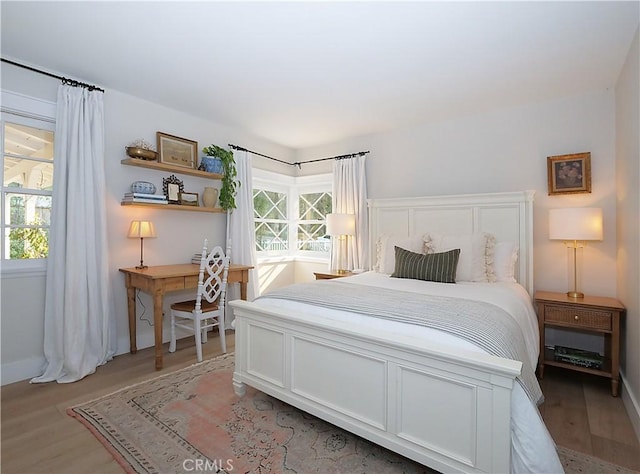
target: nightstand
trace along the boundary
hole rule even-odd
[[[336,271],[328,271],[326,272],[314,272],[315,278],[316,280],[320,280],[340,278],[345,277],[351,276],[354,274],[350,271],[347,271],[339,273]]]
[[[620,321],[625,311],[625,307],[615,298],[587,296],[577,299],[568,297],[565,293],[537,291],[535,297],[540,334],[540,352],[538,366],[538,375],[542,380],[545,365],[555,366],[590,374],[610,378],[612,396],[618,396],[619,375]],[[596,334],[600,334],[604,340],[604,360],[600,368],[590,367],[591,362],[587,360],[583,361],[578,360],[575,364],[556,359],[554,350],[545,346],[545,327],[559,327],[566,330]]]

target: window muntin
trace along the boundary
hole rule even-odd
[[[254,189],[253,193],[254,209],[254,217],[256,237],[256,251],[261,252],[283,252],[289,250],[288,197],[286,193],[266,190],[264,189]]]
[[[47,121],[2,113],[2,149],[1,153],[3,174],[1,202],[2,207],[1,220],[2,232],[0,238],[2,242],[1,248],[2,260],[21,260],[46,258],[48,254],[49,230],[52,198],[54,160],[54,125]]]
[[[297,227],[297,249],[300,251],[308,251],[326,253],[330,252],[330,239],[326,235],[326,215],[331,213],[332,205],[331,192],[315,192],[299,194],[298,199],[298,207],[299,213]]]

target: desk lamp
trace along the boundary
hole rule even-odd
[[[567,247],[573,249],[573,290],[568,292],[566,295],[572,298],[584,298],[584,293],[578,291],[577,249],[585,246],[587,241],[603,241],[603,216],[602,209],[598,208],[564,208],[562,209],[553,209],[549,210],[549,240],[563,240]]]
[[[128,233],[128,238],[140,238],[140,264],[134,268],[138,269],[142,269],[149,268],[143,264],[143,242],[144,238],[155,238],[156,236],[154,225],[151,221],[143,221],[135,220],[131,222]]]

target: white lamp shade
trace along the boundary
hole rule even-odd
[[[156,236],[154,224],[150,221],[143,221],[133,220],[130,225],[128,235],[129,238],[155,238]]]
[[[599,241],[603,240],[603,214],[601,208],[564,208],[549,210],[549,239],[554,240],[595,241]]]
[[[334,236],[351,235],[355,235],[355,214],[337,213],[326,214],[327,234]]]

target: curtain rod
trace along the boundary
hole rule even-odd
[[[348,154],[322,158],[298,162],[291,163],[266,155],[235,145],[229,143],[229,146],[233,149],[250,153],[270,159],[287,165],[296,166],[300,169],[302,164],[331,160],[339,160],[352,158],[358,156],[363,156],[366,154],[370,153],[370,151],[363,151],[355,153]]]
[[[86,88],[91,91],[95,90],[101,92],[105,92],[104,90],[94,85],[92,85],[75,80],[56,75],[48,72],[25,65],[4,58],[0,58],[1,61],[19,67],[38,73],[44,75],[57,79],[61,80],[63,84],[69,85],[75,87],[81,87]]]

